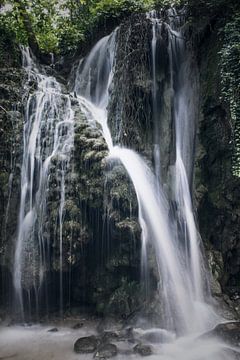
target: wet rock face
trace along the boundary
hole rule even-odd
[[[221,43],[216,36],[218,30],[217,28],[205,38],[201,45],[200,53],[198,53],[200,65],[200,91],[201,107],[202,113],[200,117],[196,157],[195,176],[196,195],[198,210],[200,232],[202,236],[206,247],[212,253],[210,256],[212,260],[210,265],[213,275],[220,285],[215,285],[213,289],[215,293],[228,292],[231,296],[239,291],[240,267],[240,249],[239,234],[238,230],[240,225],[240,180],[232,175],[232,156],[233,146],[232,122],[228,108],[221,100],[221,89],[219,67],[219,52],[221,48]]]
[[[79,275],[73,283],[73,296],[77,300],[80,293],[84,293],[89,303],[93,305],[98,313],[110,312],[120,315],[129,313],[139,304],[130,298],[134,290],[138,287],[139,276],[138,269],[140,258],[140,229],[137,220],[137,201],[133,188],[122,165],[108,162],[106,158],[108,154],[108,150],[100,129],[98,125],[89,124],[80,111],[76,110],[74,158],[75,183],[74,190],[75,201],[82,214],[82,227],[85,223],[89,235],[87,243],[83,244],[83,253],[82,262],[73,267],[77,273],[85,274],[79,282]]]
[[[12,39],[4,30],[0,35],[0,117],[0,265],[1,289],[0,302],[8,302],[8,298],[11,285],[11,266],[13,259],[13,240],[16,232],[20,197],[20,183],[23,139],[22,135],[24,122],[22,101],[23,91],[22,85],[24,77],[24,73],[21,68],[21,60],[20,53],[18,48]]]
[[[114,143],[123,145],[139,152],[149,161],[150,167],[154,161],[154,154],[158,143],[160,144],[159,153],[161,160],[161,175],[166,183],[168,175],[169,166],[174,160],[175,154],[173,142],[174,135],[173,124],[173,117],[171,73],[170,66],[171,60],[169,56],[169,39],[168,35],[167,24],[162,24],[161,29],[156,32],[156,50],[152,49],[153,30],[151,20],[144,14],[133,15],[121,24],[117,32],[116,39],[116,50],[114,67],[113,84],[110,90],[110,101],[108,107],[108,121],[111,131]],[[155,65],[154,67],[153,52],[155,53]],[[154,97],[157,101],[153,101]]]
[[[135,193],[123,167],[118,164],[110,164],[105,160],[108,153],[106,144],[98,126],[90,125],[80,111],[73,98],[72,105],[75,112],[75,122],[74,149],[69,168],[65,175],[65,200],[63,212],[62,235],[62,249],[60,249],[59,218],[59,211],[61,195],[61,179],[60,172],[61,159],[57,156],[53,157],[50,166],[46,202],[46,216],[42,219],[43,233],[44,238],[49,247],[48,252],[49,259],[44,270],[44,280],[47,291],[51,296],[47,300],[42,293],[39,303],[42,312],[46,311],[46,300],[50,306],[56,306],[59,302],[59,275],[62,270],[63,282],[63,300],[64,306],[68,305],[69,300],[80,305],[86,302],[99,313],[109,312],[122,316],[127,316],[139,306],[139,277],[140,249],[140,229],[137,219],[137,205]],[[30,264],[26,263],[22,283],[24,290],[32,291],[33,283],[33,264],[30,260]],[[30,259],[34,255],[35,247],[29,250]],[[36,262],[36,273],[40,273],[37,268],[39,266]]]
[[[86,301],[100,313],[108,311],[125,316],[133,311],[138,304],[134,297],[137,293],[139,279],[140,247],[140,229],[137,219],[137,203],[134,190],[123,167],[119,164],[106,163],[107,147],[98,126],[89,125],[81,112],[76,101],[72,97],[72,106],[75,112],[75,123],[74,150],[69,168],[65,177],[66,187],[62,233],[62,259],[60,259],[59,225],[58,220],[61,195],[60,172],[61,159],[56,156],[51,160],[46,201],[46,215],[42,220],[44,241],[49,245],[49,261],[43,271],[45,282],[45,291],[51,291],[51,297],[47,300],[41,295],[39,302],[40,309],[44,311],[48,300],[51,307],[59,303],[59,280],[60,266],[63,274],[63,289],[64,305],[70,300],[79,305]],[[5,266],[9,275],[5,275],[1,278],[6,278],[6,285],[12,285],[11,273],[14,259],[14,252],[20,200],[21,172],[23,144],[24,103],[27,99],[27,93],[35,90],[35,84],[29,84],[24,90],[25,72],[20,68],[2,68],[0,72],[2,99],[0,105],[0,152],[1,156],[0,187],[0,219],[1,223],[0,264]],[[29,244],[29,262],[25,262],[25,268],[21,283],[25,292],[34,293],[33,284],[36,279],[35,273],[39,274],[38,244]],[[5,84],[6,78],[9,85]]]
[[[226,342],[233,346],[238,347],[240,344],[240,323],[238,322],[228,322],[230,323],[219,324],[209,333],[214,336],[220,337]]]
[[[222,254],[220,251],[212,250],[208,250],[206,253],[208,263],[209,267],[211,270],[212,275],[210,279],[210,283],[213,294],[217,296],[221,295],[222,291],[221,285],[220,285],[222,277],[223,277],[223,270],[224,266]]]
[[[145,15],[137,15],[132,17],[121,25],[117,34],[116,64],[113,82],[114,84],[112,96],[109,106],[109,122],[111,125],[111,132],[116,143],[121,143],[136,149],[142,149],[148,142],[150,134],[147,130],[151,127],[151,99],[152,80],[151,79],[151,23],[147,20]]]

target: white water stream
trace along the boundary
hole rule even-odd
[[[18,232],[16,242],[14,265],[14,284],[16,299],[16,306],[20,309],[23,319],[25,302],[23,298],[23,290],[28,293],[28,310],[33,299],[36,303],[36,312],[38,308],[38,301],[44,274],[47,269],[49,260],[48,234],[44,224],[47,220],[47,213],[46,204],[48,193],[51,162],[54,156],[58,156],[60,176],[60,203],[57,221],[59,228],[60,265],[62,261],[62,234],[63,212],[65,197],[65,175],[68,168],[73,147],[74,133],[73,120],[74,116],[69,95],[64,95],[60,85],[55,78],[41,73],[27,48],[22,48],[23,66],[28,76],[28,84],[35,84],[36,88],[28,96],[25,114],[23,160],[21,175],[21,194]],[[61,267],[59,283],[60,293],[60,307],[62,307],[62,269]],[[36,291],[33,297],[30,291],[32,287]]]
[[[176,133],[175,140],[176,158],[172,178],[173,187],[172,196],[176,205],[175,215],[169,217],[169,201],[168,196],[163,190],[160,174],[160,165],[158,164],[155,172],[151,170],[144,159],[134,151],[114,144],[107,121],[107,109],[114,70],[114,55],[116,48],[116,31],[111,35],[103,39],[93,48],[88,57],[80,62],[75,84],[75,91],[78,95],[79,103],[89,122],[95,122],[101,125],[103,133],[109,148],[109,159],[119,160],[125,168],[134,186],[138,200],[139,212],[139,221],[142,231],[143,262],[147,260],[147,245],[150,241],[155,250],[160,281],[159,286],[159,293],[162,303],[164,316],[162,320],[163,328],[172,330],[180,337],[174,344],[163,346],[160,354],[155,358],[162,359],[207,359],[224,359],[228,357],[223,350],[226,346],[215,340],[203,341],[196,337],[211,329],[223,320],[216,314],[211,305],[211,297],[208,291],[207,275],[201,250],[201,239],[197,230],[193,208],[191,192],[196,114],[197,79],[190,76],[197,76],[191,70],[191,65],[182,34],[177,28],[178,22],[169,21],[168,28],[169,43],[168,48],[173,99],[173,113]],[[149,15],[152,22],[153,34],[152,44],[153,86],[153,112],[154,122],[159,121],[156,106],[157,99],[156,62],[157,33],[161,34],[162,23],[156,16],[156,12]],[[160,160],[159,155],[159,148],[162,144],[155,145],[154,150],[155,163]]]
[[[146,253],[146,245],[150,240],[154,247],[157,261],[160,281],[160,296],[163,303],[164,323],[165,328],[175,329],[180,333],[200,332],[212,327],[216,324],[219,319],[210,306],[204,302],[202,271],[200,260],[201,256],[198,236],[195,223],[187,174],[183,158],[185,153],[187,154],[185,161],[189,159],[189,150],[193,154],[193,144],[191,149],[189,143],[193,142],[194,133],[190,133],[189,129],[193,129],[190,122],[195,120],[188,115],[192,114],[189,104],[189,96],[191,89],[188,90],[188,84],[183,83],[175,95],[176,148],[176,156],[175,173],[176,181],[174,198],[178,207],[178,218],[186,229],[186,235],[184,242],[188,243],[180,247],[180,237],[173,230],[173,222],[178,220],[169,218],[169,207],[168,200],[163,190],[163,185],[160,181],[159,172],[155,175],[141,156],[132,150],[113,145],[110,130],[107,123],[107,107],[111,82],[114,70],[114,59],[116,30],[113,34],[100,40],[92,50],[86,59],[82,60],[79,65],[75,83],[75,91],[78,95],[80,106],[90,122],[94,121],[100,124],[109,149],[109,159],[113,158],[121,161],[129,175],[134,186],[138,200],[139,210],[139,220],[142,230],[143,253]],[[170,58],[175,57],[174,61],[182,61],[176,57],[183,57],[184,44],[169,32],[170,40],[169,48]],[[161,22],[154,17],[153,22],[153,33],[152,52],[155,57],[157,44],[156,35],[156,27],[161,26]],[[156,80],[154,79],[153,97],[156,97]],[[155,121],[159,121],[155,112],[155,105],[153,113]],[[154,61],[153,76],[156,76],[156,65]],[[181,79],[184,83],[187,74],[185,72]],[[158,100],[154,99],[154,103]]]

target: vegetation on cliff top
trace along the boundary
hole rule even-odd
[[[158,8],[181,5],[187,6],[190,11],[191,16],[204,21],[205,17],[224,15],[237,6],[236,1],[232,0],[202,0],[198,1],[190,0],[60,0],[0,0],[0,8],[1,12],[0,21],[0,27],[13,34],[16,38],[18,43],[28,44],[34,49],[46,53],[65,54],[76,50],[81,42],[87,41],[90,34],[106,23],[106,21],[113,21],[117,19],[121,19],[135,12],[145,12],[155,8]]]
[[[43,52],[47,53],[52,52],[58,54],[64,54],[76,50],[80,42],[85,40],[90,32],[106,19],[122,17],[137,11],[146,11],[152,2],[152,0],[100,0],[65,0],[61,1],[55,0],[12,0],[5,2],[11,5],[8,11],[2,12],[0,21],[2,27],[4,26],[8,32],[15,34],[16,38],[19,43],[25,44],[29,43],[31,47],[36,48],[36,45]],[[3,0],[0,6],[3,5]]]
[[[161,7],[180,4],[182,0],[169,1],[171,0],[61,0],[63,1],[55,0],[0,0],[0,7],[2,7],[2,11],[0,19],[0,25],[5,27],[8,31],[13,33],[19,43],[28,44],[34,49],[46,53],[64,54],[75,51],[81,42],[87,41],[90,33],[102,26],[109,20],[113,21],[117,19],[121,19],[133,13],[140,12],[145,12],[157,7]],[[3,12],[5,3],[8,5]]]

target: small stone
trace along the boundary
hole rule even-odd
[[[55,327],[50,329],[49,328],[48,332],[58,332],[58,328]]]
[[[108,343],[101,345],[98,350],[95,354],[94,357],[98,358],[99,359],[106,359],[111,358],[117,355],[118,351],[117,346],[113,344],[109,343]]]
[[[77,353],[92,353],[96,351],[98,344],[98,340],[96,336],[93,335],[91,336],[79,338],[75,343],[74,346],[74,351]]]
[[[142,356],[148,356],[152,354],[152,350],[151,346],[147,345],[145,345],[140,343],[138,344],[133,348],[134,352],[140,354]]]
[[[79,323],[77,323],[71,328],[75,330],[82,328],[84,324],[83,322]]]

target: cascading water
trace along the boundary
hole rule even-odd
[[[196,75],[192,70],[190,59],[182,34],[175,26],[175,22],[163,23],[168,30],[168,46],[170,81],[174,124],[176,133],[175,140],[175,164],[171,170],[172,182],[172,188],[169,195],[164,192],[160,172],[160,165],[156,164],[156,170],[153,172],[142,157],[134,151],[114,144],[107,122],[107,107],[112,90],[112,79],[114,75],[114,56],[117,45],[116,40],[118,30],[111,35],[103,39],[95,46],[86,59],[82,60],[79,65],[74,88],[81,108],[90,123],[99,123],[109,148],[109,159],[119,160],[124,166],[134,186],[138,200],[139,214],[139,220],[142,230],[143,264],[147,259],[147,247],[150,241],[154,248],[158,266],[159,278],[159,295],[163,308],[162,327],[167,330],[173,330],[180,338],[174,344],[163,346],[160,358],[165,360],[185,356],[190,359],[205,359],[207,353],[219,359],[226,359],[230,358],[225,353],[226,346],[217,341],[202,342],[196,343],[197,336],[211,329],[222,320],[207,302],[211,298],[207,290],[207,277],[201,252],[200,239],[195,223],[191,193],[191,189],[194,149],[195,125],[195,104],[197,85]],[[153,96],[153,112],[154,122],[160,121],[157,111],[158,93],[156,75],[157,64],[154,58],[158,44],[157,36],[161,36],[162,21],[156,17],[156,12],[153,17],[149,15],[153,28],[152,50]],[[207,350],[200,355],[196,355],[199,350],[191,352],[186,349],[192,348],[193,343],[197,344],[196,348],[200,349],[205,346]],[[159,144],[153,148],[155,164],[159,160]],[[174,210],[169,211],[174,201]]]
[[[152,52],[152,57],[156,57],[156,49],[157,43],[156,32],[160,38],[163,24],[168,30],[168,47],[170,74],[170,82],[172,98],[173,115],[175,130],[175,139],[176,159],[173,173],[174,177],[173,182],[173,197],[176,208],[172,221],[177,221],[177,233],[176,237],[178,242],[174,247],[179,251],[179,256],[184,264],[183,272],[189,275],[188,282],[188,295],[191,299],[192,305],[189,309],[193,308],[190,318],[194,318],[196,313],[201,316],[194,322],[195,330],[200,329],[204,329],[205,316],[209,316],[208,311],[205,313],[202,305],[207,294],[203,293],[208,288],[206,272],[200,248],[200,237],[197,230],[194,217],[191,194],[190,190],[192,179],[193,160],[194,152],[195,126],[197,111],[197,75],[191,59],[191,55],[187,50],[183,35],[179,27],[181,24],[181,18],[174,9],[168,11],[169,24],[163,23],[157,17],[156,11],[149,14],[153,29]],[[153,60],[154,65],[153,70],[153,78],[156,76],[155,61]],[[179,239],[183,244],[182,249],[179,249]],[[156,94],[156,88],[152,94]],[[185,250],[185,254],[181,252]]]
[[[114,144],[108,124],[108,104],[114,89],[114,69],[116,54],[118,30],[100,40],[85,59],[80,61],[73,90],[80,107],[90,125],[100,125],[109,149],[109,159],[122,162],[132,182],[138,199],[139,222],[142,229],[142,266],[146,271],[147,267],[149,244],[154,249],[157,265],[159,285],[159,301],[162,307],[161,320],[161,328],[133,330],[140,338],[154,333],[162,344],[156,344],[151,359],[172,360],[184,359],[195,360],[229,360],[233,358],[226,350],[233,349],[221,341],[202,334],[209,331],[221,320],[207,303],[210,296],[207,291],[207,277],[201,250],[200,238],[195,222],[191,192],[193,167],[197,88],[197,76],[185,43],[183,35],[179,29],[181,23],[176,12],[170,11],[164,22],[155,12],[148,15],[152,32],[151,48],[152,52],[152,112],[155,136],[152,149],[153,169],[148,165],[148,161],[133,150]],[[63,93],[60,85],[53,76],[47,76],[44,71],[40,72],[28,49],[23,49],[23,64],[28,76],[28,86],[32,87],[27,99],[24,138],[23,160],[21,176],[21,197],[14,267],[14,284],[17,300],[23,314],[27,308],[26,302],[28,294],[29,305],[33,303],[32,294],[33,288],[37,307],[51,255],[50,244],[50,235],[46,226],[46,219],[48,215],[48,198],[50,190],[51,165],[57,158],[58,204],[56,215],[56,241],[58,241],[59,271],[58,285],[61,311],[63,307],[63,246],[64,236],[63,229],[67,192],[66,185],[68,173],[71,167],[71,156],[74,138],[73,122],[74,112],[71,106],[71,96]],[[159,88],[159,70],[158,55],[167,37],[167,70],[170,79],[166,87],[170,92],[173,124],[175,136],[172,146],[175,161],[168,170],[168,177],[162,175],[162,143],[161,124],[164,112],[160,108],[159,101],[162,94]],[[40,356],[35,357],[34,350],[29,356],[34,359],[41,358],[49,345],[48,335],[44,328],[45,335],[37,329],[39,336],[43,342]],[[77,356],[69,353],[69,344],[66,340],[65,353],[60,345],[55,357],[73,359]],[[72,334],[68,329],[64,336],[64,341]],[[54,357],[52,348],[46,357]],[[140,358],[137,354],[131,354],[132,359]],[[32,329],[32,338],[34,343],[36,334]],[[127,358],[119,352],[118,359]],[[161,40],[163,29],[165,40]],[[163,182],[169,180],[168,186]],[[21,347],[17,342],[14,346]]]
[[[157,68],[156,59],[156,52],[158,33],[161,29],[161,23],[157,15],[156,11],[153,11],[148,15],[152,22],[152,39],[151,43],[152,59],[152,80],[153,85],[152,86],[152,105],[153,111],[152,109],[153,114],[154,134],[154,158],[155,172],[159,183],[161,181],[160,178],[161,169],[160,162],[161,164],[160,155],[160,148],[159,125],[159,117],[157,91],[157,83],[156,66]]]
[[[90,122],[94,121],[100,123],[109,149],[109,158],[119,159],[126,169],[133,183],[138,198],[139,214],[139,221],[142,228],[143,267],[148,268],[144,264],[147,260],[147,245],[150,241],[154,247],[158,266],[159,278],[159,291],[163,309],[163,323],[165,328],[175,330],[179,333],[201,332],[216,324],[217,317],[208,305],[204,301],[203,281],[199,240],[193,213],[188,173],[192,170],[195,126],[190,125],[195,121],[189,98],[191,89],[189,82],[187,81],[189,68],[187,64],[182,60],[186,58],[184,41],[181,34],[168,24],[163,24],[168,28],[169,44],[168,48],[173,99],[174,115],[176,131],[176,152],[175,175],[176,181],[173,193],[173,197],[177,207],[172,218],[169,217],[170,207],[169,200],[163,189],[163,184],[160,180],[160,164],[157,164],[155,175],[146,164],[143,158],[132,150],[113,145],[113,141],[107,123],[107,108],[110,88],[114,70],[114,53],[116,45],[116,31],[111,35],[102,39],[95,46],[86,59],[81,60],[77,72],[74,91],[78,94],[80,106]],[[150,15],[153,31],[152,47],[153,81],[153,115],[155,124],[160,121],[158,117],[156,69],[158,65],[155,60],[158,38],[161,34],[162,21],[154,13]],[[153,148],[155,163],[159,161],[159,139],[157,135],[158,145]],[[183,72],[182,76],[178,75]]]
[[[59,252],[60,274],[59,285],[60,311],[62,307],[62,288],[63,284],[62,273],[62,229],[64,213],[65,192],[66,188],[65,181],[65,176],[69,168],[74,138],[74,128],[73,123],[74,113],[72,109],[70,96],[62,93],[61,87],[54,77],[41,74],[28,48],[22,48],[22,54],[24,67],[28,76],[27,87],[36,84],[36,89],[30,91],[27,101],[25,112],[24,139],[23,160],[21,172],[21,194],[18,231],[15,250],[14,271],[14,285],[17,305],[23,317],[26,310],[26,293],[29,303],[27,307],[30,312],[31,303],[35,300],[37,309],[45,272],[47,271],[50,259],[49,238],[50,234],[46,228],[46,221],[48,215],[47,202],[51,164],[52,159],[56,157],[59,164],[60,190],[60,203],[56,222],[59,227]],[[32,300],[32,290],[35,293]]]
[[[182,227],[182,231],[189,261],[188,270],[192,275],[193,297],[201,303],[204,299],[204,292],[203,285],[208,280],[202,278],[207,275],[204,267],[204,263],[200,249],[200,238],[195,223],[190,190],[192,179],[192,175],[194,148],[196,114],[197,104],[196,102],[197,96],[196,92],[197,86],[196,80],[197,76],[191,68],[190,56],[187,52],[181,31],[174,31],[174,33],[170,33],[171,39],[169,48],[171,63],[171,71],[173,71],[173,63],[180,64],[177,70],[177,76],[175,80],[173,74],[171,77],[174,90],[174,114],[176,138],[176,153],[175,176],[175,198],[178,208],[178,220]],[[192,74],[191,78],[188,74]]]

